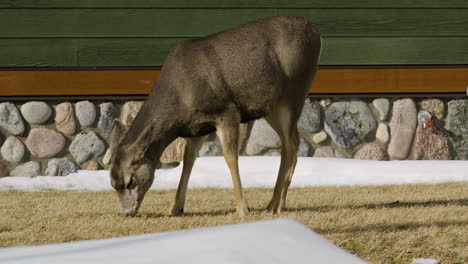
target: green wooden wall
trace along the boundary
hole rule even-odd
[[[195,0],[189,1],[169,0],[0,0],[0,67],[72,67],[161,66],[169,50],[182,40],[199,37],[216,32],[262,17],[277,15],[305,16],[320,28],[324,39],[324,51],[320,65],[419,65],[468,64],[468,0],[359,0],[355,1],[299,0],[290,1],[276,0]]]

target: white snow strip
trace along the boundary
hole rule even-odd
[[[62,264],[85,263],[89,264],[96,263],[199,263],[203,264],[220,263],[281,263],[362,264],[366,262],[332,244],[331,242],[291,219],[276,219],[278,220],[213,227],[117,238],[74,242],[36,246],[0,248],[0,263],[29,264],[33,263]]]
[[[325,158],[306,158],[302,157],[298,159],[291,187],[320,186],[345,186],[399,184],[434,184],[446,182],[468,182],[468,161],[377,161]],[[19,190],[34,191],[47,189],[66,190],[87,190],[91,191],[112,189],[110,182],[108,171],[91,171],[81,170],[76,173],[61,177],[42,176],[33,178],[19,177],[12,177],[0,178],[0,190]],[[258,157],[240,157],[239,165],[243,187],[274,187],[280,163],[280,157],[256,156]],[[223,157],[201,157],[196,160],[189,183],[189,188],[213,187],[232,188],[231,176]],[[182,164],[176,168],[156,171],[152,189],[176,189],[179,181],[182,167]]]

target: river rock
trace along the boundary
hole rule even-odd
[[[377,110],[379,113],[379,120],[382,120],[380,121],[386,120],[389,112],[390,106],[390,102],[388,99],[382,98],[377,99],[373,100],[373,105]]]
[[[246,150],[246,155],[259,155],[268,151],[272,149],[277,149],[281,147],[281,142],[279,137],[275,131],[271,127],[265,119],[259,119],[254,122],[247,145]]]
[[[0,178],[9,176],[9,172],[5,165],[1,162],[0,163]]]
[[[453,100],[448,103],[448,109],[445,128],[453,133],[458,136],[464,136],[468,134],[468,100],[464,99],[458,100]]]
[[[67,158],[62,158],[58,159],[52,159],[48,161],[48,166],[45,172],[46,176],[65,176],[71,173],[78,171],[79,167],[74,163]]]
[[[376,127],[376,121],[373,116],[372,113],[367,104],[361,101],[347,101],[345,102],[334,102],[325,112],[325,130],[327,133],[336,144],[348,153],[352,153],[355,147],[363,142],[371,133]]]
[[[334,150],[332,147],[328,146],[324,146],[316,149],[315,150],[313,157],[318,158],[334,158],[335,156]]]
[[[308,141],[302,137],[300,137],[300,140],[299,147],[297,155],[300,157],[309,157],[311,152],[312,147]]]
[[[60,132],[66,135],[70,136],[74,134],[76,130],[76,125],[74,109],[72,104],[68,102],[67,102],[57,105],[55,109],[56,113],[55,121],[56,125],[56,129]]]
[[[20,162],[22,159],[25,152],[25,148],[24,145],[18,138],[11,136],[5,141],[0,150],[1,153],[3,158],[8,161],[14,163]]]
[[[468,160],[468,99],[461,99],[459,100],[453,100],[448,103],[447,115],[446,120],[445,128],[453,134],[450,135],[450,139],[457,154],[457,158],[463,160]]]
[[[112,149],[108,148],[104,156],[102,161],[104,165],[108,165],[110,162],[112,155],[111,150]]]
[[[88,166],[87,164],[86,170],[91,170],[95,171],[100,169],[100,165],[99,164],[96,160],[91,160],[93,161],[89,162]]]
[[[399,160],[406,159],[409,153],[413,139],[414,134],[417,124],[417,118],[416,105],[412,99],[402,99],[395,101],[393,105],[392,116],[390,123],[390,129],[391,139],[388,148],[388,152],[390,159],[395,160]]]
[[[388,130],[388,126],[386,124],[382,123],[380,123],[377,129],[376,136],[377,139],[383,143],[387,143],[389,141],[390,137]]]
[[[438,119],[442,119],[444,117],[445,113],[445,105],[443,101],[439,99],[426,99],[422,101],[421,100],[420,105],[421,109],[425,110],[431,113],[437,117]]]
[[[199,156],[201,157],[206,156],[223,156],[222,149],[216,139],[212,141],[208,141],[204,142],[199,152]]]
[[[98,123],[98,127],[101,131],[102,135],[107,139],[109,136],[111,132],[113,119],[117,117],[118,111],[117,107],[112,103],[108,102],[109,103],[102,103],[99,105],[101,114]]]
[[[1,127],[10,133],[14,135],[19,135],[23,133],[25,129],[25,126],[19,111],[13,103],[7,102],[3,103],[0,103],[0,127]]]
[[[11,172],[11,176],[15,176],[32,177],[40,176],[41,174],[41,167],[39,163],[33,161],[29,161],[29,162],[22,164],[18,166]]]
[[[430,119],[432,118],[432,114],[425,110],[420,110],[421,111],[418,111],[417,115],[418,125],[423,127],[425,120]]]
[[[327,139],[327,135],[326,132],[322,131],[321,132],[315,135],[314,134],[313,141],[314,143],[319,144],[323,142]]]
[[[54,130],[46,128],[32,128],[25,142],[27,147],[33,155],[42,158],[49,158],[54,156],[64,149],[65,143],[65,139],[63,135],[59,133]]]
[[[137,115],[143,105],[143,102],[139,101],[129,101],[131,102],[127,102],[123,105],[120,117],[120,119],[125,126],[130,126],[133,122]]]
[[[379,161],[385,160],[385,154],[386,154],[378,144],[372,143],[371,143],[363,145],[361,148],[359,148],[354,157],[354,159],[367,160],[381,160]]]
[[[90,126],[94,123],[96,116],[96,108],[94,104],[88,101],[80,101],[75,104],[75,107],[76,115],[81,126],[89,127]]]
[[[449,146],[449,141],[442,131],[435,127],[428,128],[424,128],[419,126],[416,131],[416,135],[414,141],[414,145],[412,153],[412,159],[419,160],[450,160],[452,159]]]
[[[181,138],[180,137],[175,140],[167,147],[166,148],[161,156],[160,161],[163,163],[168,163],[179,162],[183,160],[184,153],[186,144],[186,140],[183,138]]]
[[[105,145],[93,131],[87,132],[82,132],[77,135],[72,142],[69,148],[70,152],[76,161],[81,164],[92,158],[96,158],[104,153],[105,149]]]
[[[320,105],[325,109],[329,107],[327,106],[330,106],[332,102],[332,100],[328,98],[326,99],[324,99],[320,100]]]
[[[299,132],[304,133],[313,133],[319,131],[321,128],[321,108],[318,102],[310,99],[306,99],[301,115],[298,121],[298,128]]]
[[[48,120],[52,113],[50,106],[47,103],[43,102],[34,101],[23,104],[21,108],[21,112],[24,118],[28,123],[33,124],[41,124]]]

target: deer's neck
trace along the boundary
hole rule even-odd
[[[165,149],[171,142],[177,138],[178,121],[174,114],[168,113],[170,107],[165,104],[151,98],[145,103],[127,133],[126,137],[122,143],[131,149],[136,146],[140,147],[144,147],[148,144],[142,145],[137,144],[140,137],[143,134],[151,139],[148,143],[149,146],[145,153],[145,158],[157,164],[159,161],[160,157]]]

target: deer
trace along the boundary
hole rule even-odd
[[[169,215],[174,216],[183,214],[189,178],[200,148],[209,134],[216,133],[226,162],[232,177],[237,216],[244,217],[250,212],[242,187],[238,164],[239,124],[263,117],[280,137],[282,147],[280,166],[272,198],[266,209],[273,213],[281,213],[284,208],[288,189],[296,166],[299,141],[297,122],[316,73],[322,48],[322,39],[316,26],[303,17],[277,16],[264,18],[200,38],[181,42],[172,49],[166,58],[157,81],[131,126],[126,127],[116,119],[113,124],[109,145],[112,154],[109,167],[111,184],[117,193],[120,204],[121,214],[125,216],[135,216],[148,190],[153,183],[155,171],[159,167],[161,154],[170,143],[179,137],[187,139],[182,163],[183,167],[174,202],[169,209]]]

